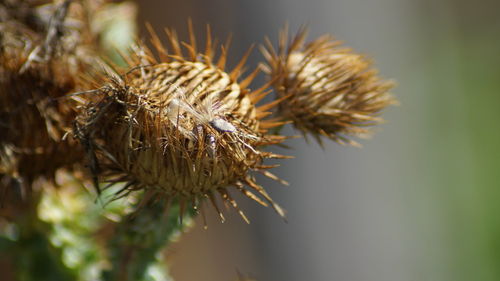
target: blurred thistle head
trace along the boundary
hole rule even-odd
[[[387,106],[395,103],[394,99],[387,91],[393,87],[393,83],[380,79],[377,75],[377,70],[372,68],[369,60],[363,56],[353,52],[350,48],[340,47],[341,43],[328,35],[323,36],[309,43],[304,43],[307,32],[305,28],[301,29],[289,44],[287,26],[280,34],[279,45],[276,51],[267,38],[266,46],[261,49],[267,61],[265,70],[269,75],[279,98],[286,98],[279,106],[279,114],[283,119],[292,121],[295,127],[305,135],[310,134],[321,144],[321,135],[342,144],[359,145],[350,137],[367,137],[371,131],[365,127],[378,124],[383,121],[378,115],[381,110]]]
[[[233,207],[247,220],[229,191],[233,189],[265,206],[270,205],[283,217],[284,212],[255,180],[250,171],[256,171],[274,179],[280,180],[266,169],[273,167],[262,163],[265,158],[283,158],[283,156],[260,150],[264,146],[282,142],[284,138],[268,134],[268,130],[282,123],[262,120],[271,113],[267,111],[276,105],[279,101],[257,107],[256,103],[268,94],[267,85],[253,92],[246,88],[258,72],[255,71],[238,83],[250,49],[232,71],[226,72],[225,68],[227,44],[221,48],[221,53],[216,60],[215,47],[208,27],[204,51],[198,50],[191,22],[189,22],[189,43],[180,42],[174,30],[166,29],[167,36],[171,49],[165,47],[150,26],[151,40],[156,56],[143,44],[136,45],[131,56],[123,56],[128,65],[126,71],[109,71],[102,83],[99,78],[91,78],[96,89],[74,97],[84,103],[84,108],[78,116],[74,132],[86,149],[90,159],[90,166],[96,186],[100,177],[111,184],[124,182],[125,186],[116,196],[125,196],[134,191],[144,191],[143,204],[156,200],[175,201],[180,202],[181,214],[189,203],[195,210],[206,197],[224,220],[217,202],[219,196],[224,203]]]
[[[75,114],[69,99],[60,99],[68,93],[73,92],[77,89],[77,78],[86,68],[92,59],[93,41],[88,20],[85,15],[90,12],[81,0],[79,3],[67,1],[4,1],[0,5],[0,132],[0,178],[9,179],[17,179],[24,182],[28,187],[38,176],[52,180],[57,169],[64,167],[70,168],[84,156],[76,141],[62,140],[65,133],[70,131]]]

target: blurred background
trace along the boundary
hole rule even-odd
[[[293,149],[281,151],[296,158],[282,163],[274,172],[291,183],[290,188],[261,179],[275,200],[288,210],[288,224],[273,212],[243,199],[244,208],[251,221],[249,226],[233,214],[225,224],[220,224],[214,214],[210,216],[208,230],[203,230],[201,221],[166,252],[173,276],[177,281],[200,280],[236,280],[237,271],[261,281],[337,280],[368,281],[500,280],[500,109],[500,2],[496,0],[308,0],[257,0],[249,1],[217,0],[157,1],[147,0],[139,3],[139,23],[150,22],[158,32],[165,26],[173,27],[186,36],[186,19],[191,16],[202,41],[205,24],[210,23],[216,36],[221,39],[233,33],[230,65],[234,65],[252,43],[262,44],[266,35],[276,42],[279,31],[287,21],[294,32],[305,23],[310,27],[309,40],[325,33],[332,34],[352,48],[373,58],[382,76],[396,80],[398,85],[393,91],[402,106],[389,108],[383,115],[388,122],[378,128],[373,140],[363,141],[363,148],[342,147],[328,141],[323,150],[315,143],[298,139],[287,142]],[[255,66],[263,59],[257,50],[250,59],[250,66]],[[288,127],[285,133],[296,134]],[[146,36],[143,24],[141,34]]]

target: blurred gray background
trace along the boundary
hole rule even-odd
[[[203,230],[201,221],[167,252],[172,274],[178,281],[199,280],[237,280],[237,271],[261,281],[340,280],[355,281],[500,280],[500,228],[499,185],[500,133],[498,128],[500,96],[500,1],[402,0],[312,0],[238,1],[222,0],[154,1],[139,2],[139,22],[149,21],[158,31],[168,25],[186,36],[186,19],[191,16],[202,43],[205,24],[210,23],[216,36],[223,41],[229,33],[233,34],[229,65],[234,65],[252,43],[262,44],[266,35],[276,43],[279,31],[288,21],[293,32],[306,23],[310,29],[309,40],[325,33],[332,34],[352,48],[373,58],[382,77],[396,79],[398,86],[392,90],[402,105],[387,109],[382,116],[389,122],[378,127],[374,139],[362,141],[364,148],[343,147],[328,141],[323,150],[315,143],[297,139],[287,142],[293,149],[280,151],[297,158],[286,161],[274,173],[290,182],[290,188],[261,178],[269,193],[288,211],[288,223],[284,223],[276,214],[245,199],[240,200],[252,223],[248,226],[234,214],[222,225],[212,213],[209,220],[209,230]],[[257,50],[250,57],[250,66],[255,67],[263,58]],[[285,133],[296,134],[290,127]]]

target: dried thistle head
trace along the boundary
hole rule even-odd
[[[267,39],[267,46],[262,51],[268,63],[266,71],[269,75],[280,98],[286,98],[279,106],[279,113],[284,119],[293,121],[294,126],[304,134],[311,134],[321,145],[321,136],[327,137],[341,144],[358,145],[351,137],[361,137],[366,136],[371,132],[366,127],[378,124],[383,120],[378,116],[380,111],[387,106],[396,102],[387,91],[392,87],[394,83],[378,78],[376,69],[371,68],[371,62],[362,55],[355,53],[350,49],[343,47],[329,35],[323,36],[305,45],[306,30],[302,28],[289,44],[287,28],[280,34],[278,51],[274,49],[271,43]]]
[[[266,170],[272,167],[262,164],[265,158],[281,158],[285,156],[262,151],[261,147],[283,142],[283,137],[268,135],[266,130],[280,124],[262,120],[270,113],[266,111],[276,105],[279,101],[257,107],[256,103],[268,93],[265,86],[256,91],[250,91],[246,88],[257,73],[257,70],[238,83],[248,52],[231,72],[226,72],[225,67],[227,44],[216,62],[213,42],[208,29],[204,53],[198,51],[192,26],[189,22],[189,43],[180,43],[174,30],[167,29],[167,36],[171,46],[171,55],[152,30],[152,42],[160,59],[155,58],[150,50],[141,44],[137,45],[131,57],[126,59],[129,70],[121,75],[109,74],[106,82],[86,94],[77,97],[86,105],[77,119],[75,134],[85,147],[90,159],[90,167],[97,181],[98,176],[111,184],[125,182],[125,186],[116,196],[124,196],[134,191],[145,191],[143,204],[154,200],[179,201],[181,209],[181,216],[188,203],[196,210],[202,199],[208,198],[223,220],[223,216],[217,204],[216,196],[220,196],[224,203],[235,208],[246,221],[245,216],[231,196],[229,190],[234,189],[263,205],[271,205],[282,217],[285,213],[256,182],[250,171],[256,171],[274,179],[278,178]]]
[[[5,1],[0,4],[0,128],[0,177],[10,183],[9,178],[22,180],[28,186],[39,176],[52,180],[57,169],[64,167],[69,168],[83,157],[83,152],[74,140],[61,140],[65,134],[70,131],[75,114],[71,101],[62,97],[77,90],[77,78],[93,62],[94,36],[90,30],[88,1],[75,2],[67,1]]]

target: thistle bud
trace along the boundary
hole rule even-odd
[[[96,182],[103,179],[111,184],[125,182],[125,186],[116,196],[123,196],[134,191],[144,191],[143,203],[155,200],[178,201],[181,207],[181,217],[187,203],[196,209],[203,198],[208,198],[223,220],[223,216],[217,204],[216,196],[220,196],[224,202],[233,207],[247,220],[228,191],[235,189],[263,205],[270,205],[282,216],[283,211],[256,182],[250,171],[258,171],[272,178],[278,179],[266,169],[271,167],[263,165],[263,159],[282,156],[259,150],[264,146],[281,142],[284,138],[267,134],[267,130],[279,124],[262,120],[269,114],[267,110],[278,102],[256,107],[256,102],[266,95],[265,88],[252,92],[246,88],[257,72],[238,82],[249,51],[230,73],[224,70],[227,45],[215,63],[211,36],[208,30],[206,47],[203,53],[198,52],[190,23],[190,43],[180,43],[174,31],[166,29],[173,54],[169,54],[167,48],[162,45],[155,33],[151,31],[153,44],[158,54],[158,59],[153,56],[151,51],[142,44],[136,46],[131,57],[127,59],[128,71],[121,75],[111,72],[104,83],[86,95],[81,95],[85,103],[84,108],[77,118],[75,133],[90,157],[90,167]],[[181,45],[187,50],[187,56],[182,52]]]
[[[381,110],[396,101],[386,92],[393,86],[392,82],[381,80],[377,75],[377,71],[371,67],[370,61],[362,55],[355,53],[350,49],[341,47],[341,43],[326,35],[304,45],[306,31],[302,29],[288,45],[288,37],[286,29],[280,34],[279,47],[276,51],[268,39],[266,48],[261,48],[268,64],[265,71],[270,75],[279,98],[286,98],[279,106],[279,113],[282,118],[293,122],[294,126],[305,135],[310,134],[321,144],[321,135],[343,144],[358,145],[351,137],[361,137],[369,135],[370,130],[365,127],[376,125],[383,121],[378,115]]]

